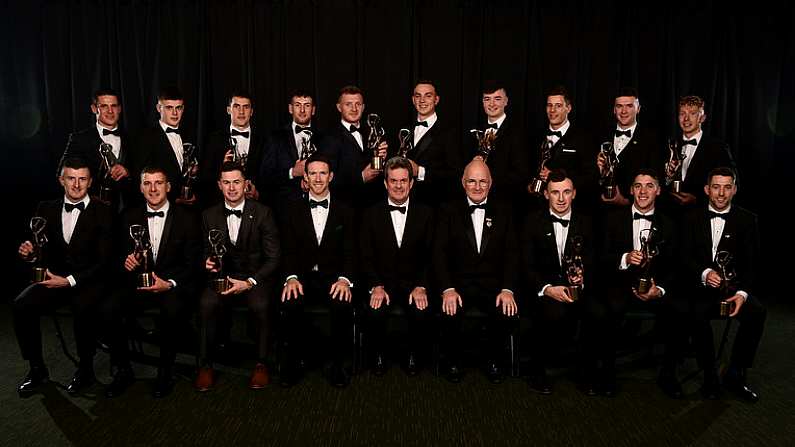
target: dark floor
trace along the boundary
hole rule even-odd
[[[74,368],[60,351],[50,320],[44,320],[46,357],[53,382],[39,395],[20,400],[14,388],[27,370],[19,355],[6,306],[0,312],[0,445],[18,446],[103,445],[257,445],[338,446],[370,445],[433,446],[447,445],[468,446],[578,445],[643,446],[670,445],[795,446],[795,358],[791,344],[795,338],[795,308],[781,305],[772,307],[758,360],[750,379],[763,398],[756,404],[741,403],[728,394],[720,401],[701,401],[698,395],[699,378],[686,384],[688,399],[676,401],[663,397],[654,383],[654,368],[640,366],[629,356],[622,361],[620,373],[621,392],[615,399],[589,398],[579,392],[564,369],[553,370],[556,386],[553,396],[541,396],[530,392],[524,380],[510,379],[498,387],[489,383],[479,371],[470,370],[461,384],[453,385],[427,371],[415,378],[408,378],[394,365],[385,377],[377,378],[365,372],[354,377],[352,385],[343,391],[331,388],[317,371],[310,373],[301,384],[289,390],[273,386],[255,393],[246,388],[247,368],[224,367],[217,389],[203,395],[195,392],[187,378],[180,379],[172,396],[158,401],[149,396],[149,381],[155,370],[144,364],[134,365],[140,379],[121,399],[104,399],[101,386],[92,387],[90,394],[72,399],[63,389]],[[95,367],[101,382],[109,382],[107,354],[98,354]],[[188,371],[194,360],[190,355],[180,355],[179,361]],[[695,367],[691,358],[682,367],[682,373]],[[67,327],[67,340],[71,340],[71,329]],[[148,353],[156,349],[145,344]]]

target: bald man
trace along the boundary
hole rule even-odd
[[[517,321],[518,310],[515,296],[518,264],[517,245],[511,209],[489,198],[492,179],[489,169],[483,161],[475,160],[466,166],[461,182],[466,196],[442,205],[434,245],[433,261],[438,289],[442,296],[443,326],[443,346],[447,359],[446,377],[453,383],[459,382],[461,378],[460,361],[461,316],[473,309],[478,309],[489,317],[487,351],[484,356],[487,360],[486,368],[488,379],[493,383],[499,383],[503,380],[502,367],[497,361],[497,355],[503,348],[512,324]]]

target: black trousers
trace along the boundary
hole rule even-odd
[[[384,300],[380,308],[374,310],[370,305],[369,294],[365,293],[363,297],[365,312],[367,318],[369,338],[376,352],[382,352],[385,348],[385,341],[387,318],[396,308],[400,308],[407,323],[408,337],[408,351],[416,352],[423,347],[423,343],[427,340],[428,319],[431,312],[431,304],[423,310],[419,310],[414,302],[409,305],[409,298],[410,290],[403,288],[396,288],[391,290],[386,290],[390,298],[389,304]]]
[[[735,318],[739,324],[735,340],[733,344],[730,365],[739,368],[748,368],[752,367],[762,335],[767,314],[766,309],[756,297],[749,295],[748,299],[743,305],[739,313]],[[700,367],[707,371],[715,370],[715,354],[714,339],[710,320],[719,318],[719,302],[713,302],[711,306],[699,305],[692,313],[692,334],[698,363]]]
[[[97,284],[79,284],[75,287],[67,288],[50,289],[38,284],[31,284],[20,293],[12,303],[14,328],[23,358],[33,365],[43,365],[42,342],[40,323],[41,316],[52,312],[63,306],[71,306],[74,317],[74,332],[78,355],[81,363],[90,366],[95,353],[97,306],[103,295],[103,288]]]

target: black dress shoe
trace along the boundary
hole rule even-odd
[[[95,383],[96,380],[93,369],[81,367],[79,367],[74,375],[66,389],[69,394],[74,395],[79,393]]]
[[[413,353],[409,353],[407,357],[406,365],[405,366],[405,370],[406,374],[413,377],[417,375],[419,371],[419,366],[418,368],[416,357]]]
[[[750,402],[756,402],[760,399],[757,393],[747,386],[744,371],[740,372],[731,370],[724,376],[724,380],[723,384],[725,388],[744,400]]]
[[[383,354],[377,354],[375,357],[373,366],[372,371],[375,376],[380,377],[385,374],[387,369]]]
[[[132,369],[129,367],[120,367],[115,373],[112,381],[105,390],[105,396],[108,398],[113,398],[122,395],[126,390],[134,381],[134,377]]]
[[[457,365],[453,364],[448,367],[445,375],[447,380],[452,383],[459,383],[462,378],[462,371]]]
[[[664,394],[670,398],[675,399],[681,399],[683,396],[683,391],[681,386],[679,382],[674,375],[670,374],[661,374],[656,382]]]
[[[489,381],[493,384],[501,384],[504,378],[500,368],[499,367],[496,362],[488,362],[487,365],[486,374]]]
[[[153,385],[152,392],[152,397],[157,399],[167,397],[173,391],[174,385],[174,381],[170,369],[159,369],[158,373]]]
[[[349,383],[349,378],[347,373],[344,368],[340,365],[334,365],[331,369],[329,376],[329,381],[332,386],[339,388],[345,388]]]
[[[36,392],[39,386],[45,384],[48,380],[49,375],[46,367],[42,366],[33,366],[26,375],[23,380],[18,386],[17,390],[20,397],[27,397]]]
[[[545,372],[538,373],[532,374],[528,377],[528,384],[531,390],[540,394],[544,395],[548,395],[552,394],[552,387]]]

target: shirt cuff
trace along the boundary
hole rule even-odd
[[[629,253],[626,253],[622,255],[619,266],[619,270],[623,271],[628,269],[629,268],[628,264],[626,260],[628,256]]]
[[[176,281],[172,279],[168,279],[167,282],[169,282],[172,286],[172,288],[176,288],[177,286],[177,285]]]
[[[352,282],[346,277],[342,276],[340,276],[339,275],[338,280],[343,280],[346,282],[347,282],[349,288],[353,288],[354,286]]]
[[[452,287],[446,289],[442,292],[443,294],[449,291],[453,291],[456,289]]]
[[[510,295],[514,295],[514,292],[513,291],[509,289],[504,288],[500,290],[502,291],[500,292],[506,292],[512,294]]]
[[[714,271],[710,268],[708,268],[704,270],[701,275],[701,281],[702,285],[706,286],[706,279],[709,272]]]
[[[283,287],[286,286],[289,281],[289,280],[294,279],[298,280],[298,276],[294,274],[287,276],[284,282]]]
[[[551,286],[551,284],[546,284],[546,285],[542,287],[542,289],[538,292],[538,296],[540,297],[543,297],[547,288]]]
[[[426,172],[425,167],[421,166],[418,166],[417,180],[420,181],[424,181],[425,179]]]
[[[250,282],[253,286],[255,286],[257,285],[257,281],[252,277],[250,277],[246,279],[248,280],[246,281]]]
[[[665,296],[666,291],[665,290],[664,288],[658,285],[657,286],[657,287],[660,291],[660,295],[661,297]]]
[[[748,293],[742,290],[739,290],[735,293],[738,295],[742,296],[744,299],[744,301],[747,301],[749,296]]]
[[[76,281],[73,275],[70,275],[66,277],[66,278],[70,285],[70,287],[75,287],[76,283]]]
[[[293,172],[292,173],[293,169],[292,167],[290,168],[288,168],[288,179],[294,179]]]

